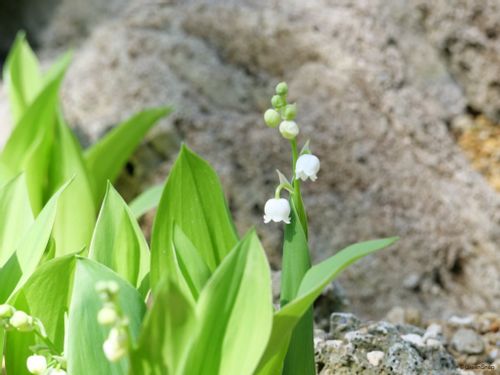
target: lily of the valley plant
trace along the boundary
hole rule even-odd
[[[279,171],[279,182],[273,197],[264,204],[263,220],[271,226],[283,221],[285,227],[280,308],[273,308],[270,271],[266,256],[254,229],[241,236],[236,231],[217,175],[207,162],[183,145],[166,183],[147,191],[128,206],[111,184],[148,129],[170,110],[163,108],[145,111],[124,122],[84,152],[62,117],[57,94],[68,60],[65,56],[45,74],[41,73],[35,56],[21,35],[16,42],[5,67],[4,78],[9,94],[15,128],[0,155],[0,357],[4,359],[6,375],[50,374],[93,375],[241,375],[314,374],[312,305],[323,289],[346,267],[358,259],[393,243],[395,238],[370,241],[349,246],[321,263],[311,266],[308,245],[307,215],[301,196],[301,183],[310,183],[320,176],[320,161],[310,150],[308,142],[299,153],[297,143],[300,130],[295,120],[297,107],[287,102],[288,89],[286,83],[280,83],[264,116],[266,124],[277,129],[291,144],[292,164],[289,180]],[[158,205],[150,243],[145,238],[137,221],[139,216]]]

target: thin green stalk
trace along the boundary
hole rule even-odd
[[[307,239],[308,236],[308,228],[307,217],[304,206],[301,193],[301,183],[300,179],[295,178],[295,170],[297,161],[299,156],[298,151],[296,138],[290,141],[292,152],[292,169],[293,177],[292,181],[294,189],[294,194],[291,195],[298,213],[300,221],[304,230]]]
[[[293,178],[293,186],[294,190],[291,200],[291,223],[286,225],[283,252],[280,305],[284,306],[296,297],[302,279],[311,266],[311,263],[307,239],[307,218],[301,195],[299,179]],[[311,307],[301,319],[295,328],[290,342],[283,369],[283,375],[315,375],[315,370],[313,336],[313,311]],[[298,155],[296,140],[291,140],[292,154],[292,168],[294,173]]]

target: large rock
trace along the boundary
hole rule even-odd
[[[321,335],[317,331],[315,340],[316,360],[319,375],[346,375],[353,374],[376,375],[418,375],[422,374],[437,375],[457,375],[461,374],[453,357],[448,353],[443,344],[442,337],[430,334],[416,327],[408,325],[395,325],[384,322],[362,322],[350,314],[332,314],[330,333]]]
[[[421,14],[422,24],[429,38],[438,50],[448,66],[451,73],[463,87],[471,108],[484,113],[494,120],[500,121],[500,2],[496,0],[485,0],[481,1],[471,0],[417,0],[416,5]]]
[[[77,54],[63,89],[64,109],[69,120],[88,141],[95,140],[113,124],[145,106],[173,104],[178,111],[153,132],[147,145],[136,156],[126,181],[130,193],[166,175],[176,150],[175,140],[182,139],[214,164],[221,176],[240,232],[256,224],[275,264],[282,228],[262,223],[263,204],[273,193],[277,180],[275,169],[290,173],[288,144],[274,131],[265,127],[261,118],[274,84],[283,78],[289,82],[292,99],[298,101],[302,140],[311,138],[312,149],[323,160],[318,182],[305,184],[304,192],[311,223],[311,247],[316,259],[325,258],[346,244],[376,237],[399,235],[402,239],[391,249],[365,259],[344,273],[341,281],[357,313],[381,317],[393,304],[420,307],[429,315],[446,315],[449,310],[469,311],[500,307],[499,280],[500,198],[472,168],[448,132],[446,123],[464,111],[466,100],[420,27],[418,15],[399,1],[365,1],[361,0],[292,2],[285,5],[258,0],[249,1],[159,2],[141,6],[134,4],[121,17],[98,28]]]

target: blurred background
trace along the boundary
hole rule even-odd
[[[127,166],[118,188],[128,198],[166,177],[182,140],[211,162],[220,175],[240,233],[256,225],[274,267],[279,268],[281,226],[262,223],[263,206],[277,183],[276,168],[290,175],[288,145],[275,130],[265,127],[262,117],[277,81],[288,81],[291,100],[298,103],[302,142],[310,138],[312,151],[320,157],[323,165],[317,182],[303,187],[311,224],[311,247],[316,261],[326,257],[349,243],[378,237],[398,235],[402,239],[388,251],[369,257],[344,273],[332,291],[331,303],[376,320],[401,307],[432,318],[500,310],[500,43],[500,2],[496,0],[313,0],[305,1],[225,0],[200,1],[68,0],[1,0],[0,5],[0,64],[4,59],[17,32],[23,29],[45,66],[69,48],[75,54],[63,86],[62,99],[65,115],[84,145],[88,145],[133,112],[149,106],[172,104],[177,111],[154,130]],[[0,146],[8,133],[9,121],[5,92],[0,88]],[[142,223],[148,231],[151,216]]]

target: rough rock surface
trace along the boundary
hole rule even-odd
[[[395,325],[384,322],[362,322],[352,314],[335,313],[331,317],[330,333],[321,335],[317,333],[315,341],[316,359],[319,375],[349,375],[353,374],[374,375],[417,375],[421,374],[432,375],[456,375],[460,374],[454,359],[447,351],[438,337],[431,337],[419,328],[407,325]]]
[[[480,1],[472,0],[419,0],[415,3],[422,16],[422,24],[430,40],[441,53],[451,73],[463,87],[470,106],[475,110],[483,112],[491,118],[500,121],[500,2],[496,0],[484,0]]]
[[[303,139],[311,138],[313,151],[323,160],[318,182],[304,186],[311,225],[311,246],[316,258],[324,258],[348,243],[376,237],[398,235],[403,239],[393,248],[366,259],[344,273],[341,281],[357,313],[381,317],[391,305],[402,304],[420,307],[430,315],[499,307],[499,261],[495,253],[500,242],[500,199],[479,174],[474,172],[448,132],[447,122],[464,111],[466,100],[420,26],[418,15],[399,1],[297,1],[285,6],[278,2],[248,1],[201,1],[134,3],[118,18],[97,29],[76,56],[64,86],[64,108],[69,120],[87,140],[94,140],[120,119],[145,106],[173,104],[178,111],[153,132],[147,147],[137,154],[127,182],[136,181],[133,190],[165,175],[177,149],[175,141],[180,138],[212,162],[220,174],[241,233],[256,223],[270,253],[276,255],[281,229],[275,225],[264,226],[261,222],[263,204],[274,191],[276,168],[288,172],[289,148],[276,132],[263,126],[262,116],[274,84],[281,79],[289,81],[292,100],[299,102],[299,120]]]

